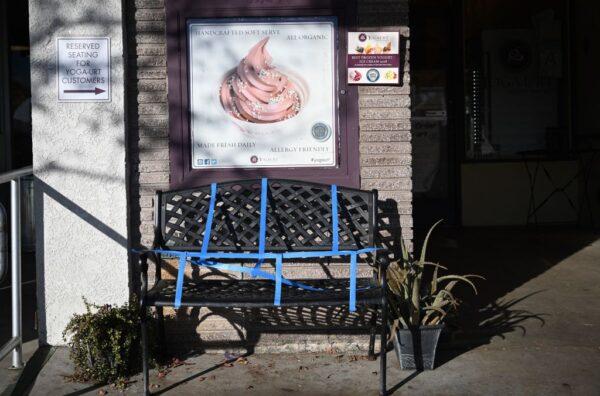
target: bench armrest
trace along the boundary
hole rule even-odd
[[[390,262],[389,257],[389,253],[388,249],[380,249],[377,253],[376,260],[380,276],[380,284],[384,291],[387,289],[387,270],[389,266]]]

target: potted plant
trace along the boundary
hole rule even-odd
[[[451,313],[456,310],[460,302],[453,294],[454,287],[461,283],[468,285],[477,293],[477,289],[471,279],[483,277],[475,275],[441,275],[440,272],[448,269],[439,264],[426,261],[427,246],[431,235],[436,226],[441,223],[441,219],[430,228],[423,243],[420,255],[418,259],[413,256],[402,242],[402,257],[389,265],[388,272],[389,300],[392,319],[391,326],[391,335],[400,364],[402,369],[433,369],[434,365],[436,349],[440,334],[444,326],[444,319]]]

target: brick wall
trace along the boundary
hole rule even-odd
[[[127,8],[129,79],[129,153],[130,175],[130,235],[134,246],[151,246],[153,233],[153,194],[157,189],[168,190],[169,183],[168,116],[164,0],[130,0]],[[396,245],[400,232],[409,244],[412,239],[412,211],[410,93],[408,53],[407,49],[403,55],[404,62],[403,85],[396,87],[359,87],[359,94],[361,187],[366,189],[377,188],[384,203],[382,217],[383,232],[387,245]],[[358,0],[359,28],[375,30],[400,30],[404,46],[408,49],[408,0]],[[182,335],[191,329],[202,330],[202,340],[252,338],[244,329],[237,329],[231,317],[241,313],[229,313],[230,318],[224,319],[204,310],[177,313],[180,319],[176,331]],[[340,344],[342,348],[363,344],[350,337],[313,336],[301,338],[282,335],[269,336],[273,344],[296,350],[318,349],[324,345]],[[284,274],[292,277],[297,274],[310,275],[303,268],[297,273]],[[269,344],[263,335],[261,343]],[[164,275],[172,276],[172,270]],[[343,265],[337,269],[343,272]]]

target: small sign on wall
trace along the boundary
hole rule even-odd
[[[399,32],[348,32],[348,52],[347,56],[348,80],[348,84],[386,85],[399,83],[400,67],[400,50],[399,52],[400,39]]]
[[[110,38],[104,37],[85,38],[79,37],[71,37],[67,38],[57,38],[57,78],[58,102],[107,102],[111,101],[110,82],[111,75],[110,64]]]

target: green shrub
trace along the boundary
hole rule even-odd
[[[70,357],[75,367],[72,379],[78,381],[92,381],[99,383],[123,382],[124,379],[140,370],[141,366],[140,325],[140,308],[136,300],[119,307],[108,305],[100,306],[88,303],[84,298],[86,313],[74,315],[63,332],[63,337],[66,341],[70,337],[68,344],[70,348]]]

